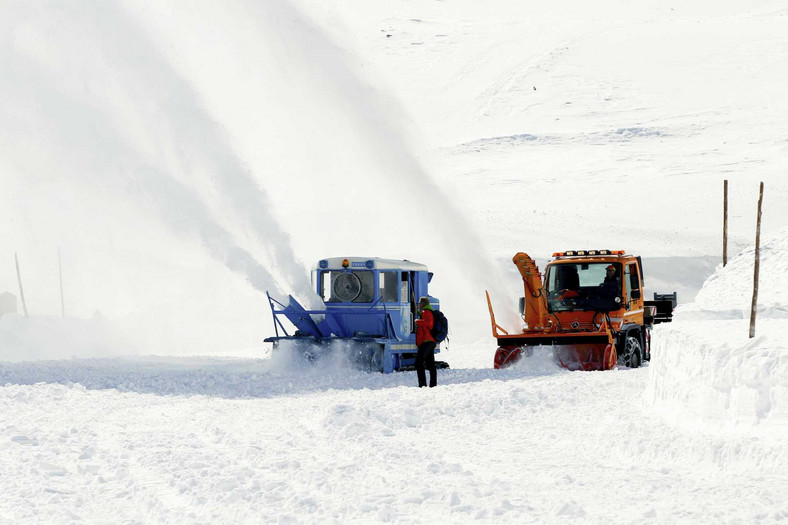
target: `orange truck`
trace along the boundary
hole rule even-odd
[[[489,292],[487,296],[493,334],[499,346],[495,354],[494,365],[496,369],[508,366],[539,348],[552,350],[561,365],[572,370],[609,370],[620,364],[634,369],[650,359],[651,330],[654,324],[671,321],[673,308],[676,304],[676,293],[661,295],[655,294],[653,301],[646,301],[641,257],[627,254],[623,251],[599,250],[581,250],[555,253],[545,267],[544,280],[532,258],[521,251],[512,258],[523,279],[524,295],[520,300],[520,311],[525,325],[520,333],[510,333],[496,323]]]

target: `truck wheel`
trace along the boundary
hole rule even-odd
[[[624,365],[630,368],[637,368],[641,365],[642,359],[642,349],[638,336],[628,335],[626,339],[624,351],[622,356]]]
[[[521,355],[521,347],[499,347],[494,357],[494,369],[501,369],[509,366],[520,359]]]

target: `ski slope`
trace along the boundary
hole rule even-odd
[[[788,371],[786,359],[788,240],[786,199],[788,12],[780,2],[699,1],[670,7],[660,2],[564,2],[538,6],[510,0],[493,2],[237,1],[221,4],[63,3],[0,4],[0,184],[0,290],[17,294],[16,252],[31,318],[11,313],[0,317],[0,523],[126,522],[135,523],[775,523],[788,521]],[[644,257],[646,293],[678,291],[681,305],[672,324],[656,327],[651,362],[643,368],[597,373],[568,373],[541,353],[508,370],[491,370],[494,349],[483,291],[490,290],[498,313],[513,309],[521,282],[509,260],[523,250],[542,264],[555,250],[621,248]],[[285,353],[273,356],[260,341],[273,332],[264,292],[293,293],[307,303],[311,262],[332,256],[366,255],[423,261],[436,274],[431,287],[452,325],[437,389],[418,389],[414,372],[383,375],[355,370],[339,354],[315,367]],[[758,182],[766,182],[757,337],[747,338]],[[720,267],[722,182],[731,184],[729,265]],[[65,315],[61,317],[59,269],[63,274]]]

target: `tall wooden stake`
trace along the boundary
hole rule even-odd
[[[757,301],[759,278],[759,259],[760,237],[761,215],[763,195],[764,185],[762,181],[760,184],[760,194],[758,203],[755,250],[754,271],[753,292],[750,321],[749,338],[753,338],[755,335],[755,329],[757,305]]]
[[[29,318],[28,312],[24,295],[18,258],[17,253],[15,253],[16,272],[17,272],[19,290],[20,292],[20,296],[26,318]]]
[[[61,260],[60,247],[58,247],[58,257],[59,277],[60,285],[61,305],[61,309],[62,317],[65,318],[64,301],[63,285],[62,274],[62,267]]]
[[[726,266],[727,262],[727,240],[728,218],[728,182],[727,178],[724,182],[724,208],[723,231],[723,266]]]

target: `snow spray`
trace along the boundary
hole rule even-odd
[[[460,296],[442,303],[450,308],[452,302],[468,305],[471,301],[485,317],[484,288],[489,289],[493,297],[510,306],[512,312],[498,311],[501,321],[519,324],[520,320],[513,308],[516,303],[513,287],[506,284],[498,266],[471,223],[447,194],[433,180],[409,140],[415,135],[401,116],[404,112],[398,102],[367,82],[356,59],[340,48],[315,24],[288,0],[265,2],[245,2],[243,12],[259,29],[255,32],[268,43],[262,47],[275,55],[276,80],[285,84],[279,95],[297,109],[289,118],[302,123],[298,128],[315,138],[309,144],[309,156],[324,158],[315,168],[315,176],[308,176],[309,169],[297,175],[308,178],[312,201],[304,208],[320,209],[322,225],[342,225],[341,229],[321,231],[333,240],[334,254],[353,253],[390,253],[393,258],[405,258],[415,254],[441,277],[435,283],[462,282],[464,286],[446,286],[445,291]],[[387,220],[395,216],[399,227],[393,228]],[[331,177],[332,165],[339,166]]]
[[[38,10],[18,4],[5,6],[7,21],[23,18],[33,21],[22,30],[4,32],[13,35],[14,43],[2,58],[5,71],[0,82],[0,92],[5,100],[1,110],[5,121],[18,122],[22,133],[5,134],[6,151],[19,153],[14,163],[23,173],[43,168],[79,186],[88,204],[95,187],[119,199],[132,198],[142,213],[153,213],[176,234],[198,240],[211,257],[244,276],[255,289],[281,294],[280,279],[311,305],[314,297],[303,267],[294,255],[288,237],[269,211],[268,197],[229,146],[220,125],[211,119],[187,85],[160,57],[160,53],[149,43],[145,31],[113,4]],[[32,153],[23,145],[33,137],[46,152],[33,168],[24,156]],[[232,230],[237,225],[226,217],[239,218],[254,238],[246,241]],[[260,245],[266,252],[265,264],[255,253]]]
[[[378,370],[372,364],[371,353],[374,348],[368,343],[357,341],[336,339],[323,345],[315,345],[314,343],[289,340],[280,341],[277,348],[273,350],[270,362],[270,366],[266,371],[274,375],[297,375],[307,372],[318,375],[346,374],[350,370],[364,371],[369,372]]]

